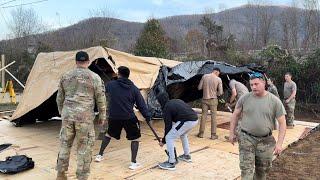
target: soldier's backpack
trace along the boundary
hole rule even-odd
[[[34,168],[34,161],[30,158],[24,155],[18,155],[14,156],[11,156],[7,157],[5,161],[0,161],[0,172],[4,174],[13,174],[24,171],[30,169]]]

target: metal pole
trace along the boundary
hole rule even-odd
[[[13,78],[24,88],[26,87],[12,74],[6,69],[4,70]]]
[[[15,61],[12,62],[5,66],[0,69],[1,72],[3,70],[15,63]]]
[[[3,70],[1,73],[1,85],[3,89],[5,85],[5,73]],[[1,57],[1,68],[4,68],[5,66],[5,55],[2,54]]]
[[[0,71],[0,84],[1,88],[3,88],[2,79],[2,74]],[[2,54],[0,57],[0,70],[2,67]]]

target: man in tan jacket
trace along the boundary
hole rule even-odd
[[[211,139],[214,140],[218,138],[216,131],[217,124],[216,119],[218,101],[217,97],[223,94],[222,80],[219,77],[220,72],[221,72],[219,68],[214,68],[212,72],[213,73],[203,75],[203,76],[198,86],[198,90],[203,90],[202,109],[202,114],[199,132],[198,137],[203,138],[207,116],[208,110],[209,108],[211,112]]]

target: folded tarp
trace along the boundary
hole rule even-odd
[[[249,73],[253,71],[244,66],[240,67],[235,66],[222,62],[215,61],[211,60],[206,60],[202,61],[191,61],[180,64],[172,68],[166,66],[162,66],[159,73],[158,77],[153,86],[148,96],[148,105],[151,110],[154,117],[161,117],[161,110],[159,105],[156,99],[156,95],[161,92],[167,92],[172,100],[174,98],[185,100],[183,101],[190,102],[196,100],[202,97],[202,92],[197,89],[199,83],[201,79],[204,74],[208,74],[212,72],[213,68],[218,67],[221,71],[220,78],[222,79],[224,91],[228,90],[228,86],[230,79],[235,79],[247,85],[249,78]]]

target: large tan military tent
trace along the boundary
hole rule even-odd
[[[56,111],[55,98],[60,78],[64,73],[74,68],[75,68],[75,54],[80,50],[76,50],[72,51],[64,51],[45,53],[40,53],[37,57],[27,80],[23,94],[18,106],[11,118],[12,121],[18,124],[23,124],[29,122],[34,122],[34,119],[45,120],[45,118],[55,115]],[[136,56],[123,52],[99,46],[86,49],[82,49],[89,54],[91,64],[89,68],[100,75],[105,81],[111,79],[111,74],[117,71],[117,67],[122,66],[126,66],[130,68],[131,72],[130,78],[137,86],[140,89],[144,92],[152,87],[158,75],[160,67],[163,65],[173,67],[181,62],[151,57],[144,57]],[[110,55],[113,59],[107,59]]]

